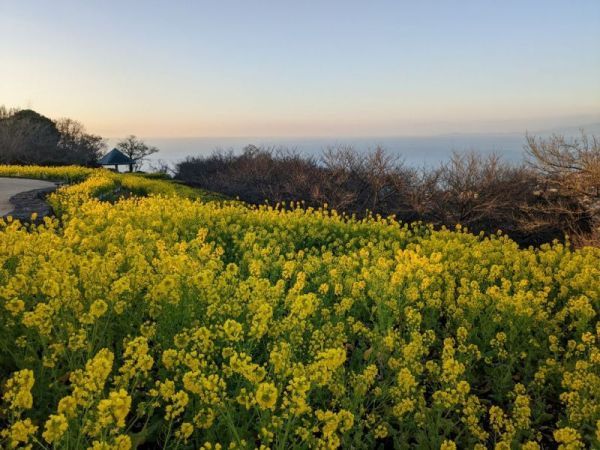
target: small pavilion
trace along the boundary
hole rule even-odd
[[[121,165],[125,165],[129,166],[129,172],[133,172],[133,168],[135,161],[116,148],[114,148],[100,159],[99,164],[106,167],[114,166],[114,170],[118,172],[119,171],[118,167]]]

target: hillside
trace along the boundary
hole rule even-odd
[[[558,243],[525,250],[501,234],[483,238],[462,229],[436,231],[425,225],[410,226],[379,218],[352,219],[324,209],[280,209],[267,206],[251,207],[168,181],[91,169],[0,166],[0,175],[62,180],[68,183],[49,198],[58,216],[38,228],[0,220],[0,380],[2,387],[0,446],[79,449],[178,448],[445,448],[578,448],[600,446],[600,325],[600,248],[573,249]]]

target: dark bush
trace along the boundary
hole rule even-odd
[[[301,156],[295,152],[283,149],[268,149],[249,146],[239,156],[231,152],[217,152],[207,157],[189,158],[177,165],[176,178],[188,184],[225,194],[253,204],[301,201],[307,206],[319,207],[325,204],[337,211],[360,216],[370,213],[385,216],[393,215],[403,222],[423,221],[438,226],[464,225],[474,232],[505,232],[523,245],[538,244],[563,237],[563,230],[553,223],[532,232],[526,228],[521,205],[532,205],[538,201],[535,192],[537,181],[535,172],[527,167],[510,165],[493,156],[485,158],[474,153],[454,154],[450,161],[433,169],[417,169],[406,167],[399,158],[389,154],[379,147],[367,153],[360,153],[349,147],[327,148],[319,159]]]
[[[572,242],[578,246],[589,245],[600,246],[600,140],[595,136],[587,136],[582,132],[581,137],[570,139],[557,135],[542,139],[528,136],[526,150],[529,164],[537,179],[537,185],[534,193],[537,201],[527,204],[523,209],[526,216],[525,224],[528,230],[534,233],[547,228],[559,228],[571,237]]]
[[[262,149],[252,146],[247,146],[241,155],[235,155],[231,152],[216,152],[208,158],[189,158],[177,165],[176,178],[194,186],[212,190],[233,197],[237,197],[249,203],[262,203],[266,200],[276,203],[303,200],[312,203],[312,188],[319,183],[323,170],[312,159],[304,158],[289,150]]]

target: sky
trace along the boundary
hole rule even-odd
[[[218,1],[0,0],[0,104],[33,109],[51,118],[70,117],[81,121],[89,131],[111,138],[131,134],[156,137],[237,136],[401,136],[455,133],[511,132],[600,122],[600,0],[536,1],[444,1],[262,0]]]

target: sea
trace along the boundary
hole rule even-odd
[[[494,154],[498,156],[505,162],[519,164],[525,160],[526,133],[470,134],[456,134],[432,135],[431,136],[363,137],[232,137],[160,138],[148,138],[144,140],[149,144],[157,147],[161,150],[151,157],[142,168],[149,171],[161,164],[165,164],[173,168],[188,157],[203,157],[219,150],[240,153],[247,145],[254,145],[258,147],[279,148],[293,150],[301,154],[318,158],[327,147],[350,146],[360,152],[367,152],[379,146],[391,154],[399,157],[406,166],[421,168],[434,167],[449,160],[454,152],[474,152],[484,156]],[[580,134],[579,130],[572,129],[563,135],[574,138]],[[549,137],[554,132],[542,132],[535,135],[542,137]],[[116,143],[110,140],[108,145]]]

